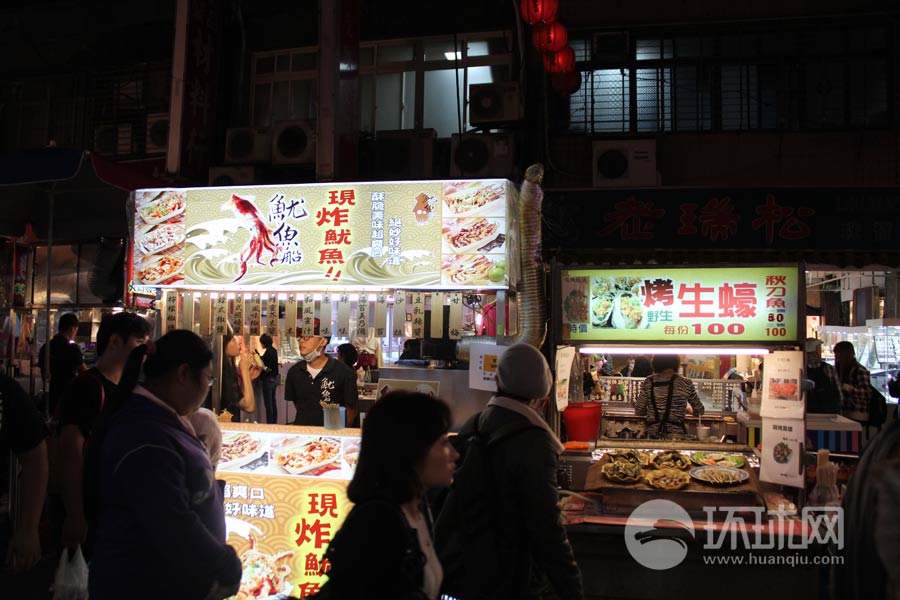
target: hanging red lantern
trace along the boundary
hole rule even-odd
[[[535,25],[539,23],[550,23],[555,21],[558,13],[558,0],[522,0],[521,5],[521,9],[523,20],[530,25]]]
[[[560,22],[555,22],[547,24],[536,26],[533,32],[533,43],[536,49],[542,53],[559,51],[566,46],[568,39],[568,34],[566,29]]]
[[[548,73],[560,73],[572,71],[575,65],[575,55],[574,51],[571,47],[567,46],[559,51],[546,53],[544,56],[544,64],[545,68]]]
[[[574,70],[552,75],[551,82],[553,89],[558,93],[564,95],[572,95],[580,89],[582,82],[581,72]]]

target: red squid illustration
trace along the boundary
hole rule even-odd
[[[248,228],[251,233],[251,237],[239,254],[240,264],[240,272],[234,281],[238,281],[247,273],[247,263],[254,256],[257,263],[266,266],[261,259],[264,251],[270,252],[272,256],[269,266],[278,261],[277,249],[272,239],[270,230],[260,217],[257,209],[251,202],[236,195],[232,195],[232,202],[234,211],[237,217],[241,218],[248,222]]]

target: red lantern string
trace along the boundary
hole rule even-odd
[[[568,39],[568,34],[566,29],[560,22],[554,22],[548,24],[536,26],[533,32],[533,42],[536,49],[541,52],[555,52],[560,50],[566,46]]]
[[[544,62],[545,70],[549,73],[562,73],[572,71],[575,65],[575,55],[574,51],[571,47],[567,46],[558,52],[551,52],[544,55]]]
[[[573,94],[579,90],[582,83],[581,73],[575,70],[552,75],[551,80],[552,87],[558,94],[569,95]]]
[[[523,20],[530,25],[535,25],[539,23],[550,23],[556,20],[558,9],[558,0],[522,0],[521,9]]]

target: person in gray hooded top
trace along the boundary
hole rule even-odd
[[[457,576],[466,591],[464,598],[527,599],[542,597],[541,591],[551,586],[559,598],[579,600],[583,597],[581,576],[567,537],[558,503],[557,468],[563,445],[535,408],[549,396],[552,382],[551,372],[544,356],[535,347],[520,343],[506,348],[499,361],[497,372],[497,391],[484,410],[463,425],[458,437],[465,440],[476,431],[489,440],[493,433],[497,443],[490,443],[487,454],[493,487],[492,497],[494,532],[499,547],[507,548],[499,562],[498,572],[472,573],[470,564],[461,568],[467,572],[454,574],[452,564],[445,564],[445,582]],[[437,522],[435,543],[443,564],[445,557],[459,556],[459,549],[453,545],[465,545],[465,541],[452,534],[452,517],[446,521],[448,529],[442,531],[443,511]],[[500,430],[517,432],[500,438]],[[456,479],[461,486],[464,473],[459,471]],[[449,498],[444,508],[451,511]]]

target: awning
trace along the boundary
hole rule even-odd
[[[26,224],[31,223],[38,239],[47,239],[49,219],[49,192],[54,194],[53,236],[56,241],[73,241],[97,239],[103,237],[127,237],[126,205],[129,192],[142,187],[164,187],[166,184],[126,165],[115,163],[83,150],[60,148],[47,148],[0,158],[0,231],[0,235],[19,237],[24,234]]]

